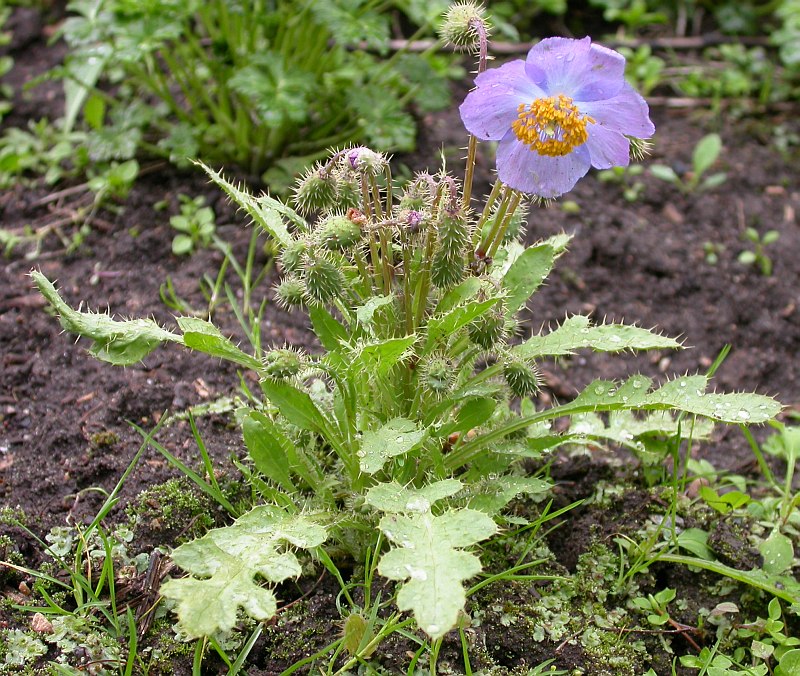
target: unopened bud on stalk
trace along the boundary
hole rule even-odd
[[[464,255],[456,252],[452,254],[443,249],[439,249],[434,255],[431,265],[431,281],[438,289],[445,289],[453,286],[462,281],[466,275]]]
[[[286,276],[274,289],[275,298],[279,305],[286,309],[304,305],[306,297],[305,290],[305,286],[299,278],[292,276]]]
[[[299,178],[294,189],[294,205],[301,213],[306,214],[315,211],[323,211],[331,208],[336,205],[339,188],[337,178],[333,172],[325,171],[319,164],[306,172],[303,176]]]
[[[469,226],[466,219],[460,211],[452,214],[445,210],[437,223],[437,236],[439,249],[445,253],[447,257],[463,256],[470,239]]]
[[[444,394],[450,390],[454,381],[454,367],[452,362],[447,358],[437,355],[433,355],[423,364],[422,369],[423,376],[422,380],[424,387],[438,395]]]
[[[362,146],[358,146],[344,151],[343,155],[345,168],[370,176],[376,176],[380,175],[385,171],[388,161],[385,155]]]
[[[495,348],[504,341],[508,328],[506,320],[505,302],[501,299],[490,309],[475,319],[467,328],[469,337],[473,342],[487,350]],[[478,297],[491,298],[491,292],[481,291]]]
[[[329,250],[336,251],[344,251],[352,247],[359,242],[362,236],[362,230],[359,224],[345,215],[333,215],[324,220],[317,226],[316,235],[321,246]]]
[[[519,397],[527,397],[537,392],[540,388],[540,376],[536,367],[517,360],[510,360],[504,365],[503,374],[506,381],[513,393]]]
[[[478,3],[467,1],[453,4],[446,12],[439,30],[440,37],[446,44],[451,45],[456,49],[466,51],[478,50],[481,40],[479,29],[482,25],[485,36],[489,34],[490,26],[485,16],[485,8]]]
[[[280,255],[280,261],[281,267],[284,272],[291,273],[297,272],[302,266],[304,256],[308,249],[308,242],[298,239],[293,241],[286,245]]]
[[[305,365],[305,361],[302,354],[291,349],[286,348],[269,351],[263,358],[262,362],[264,375],[272,378],[281,379],[290,378],[298,375]]]
[[[309,299],[321,304],[328,303],[342,294],[344,287],[344,279],[342,273],[336,265],[326,256],[318,254],[308,258],[303,271],[303,279],[306,289],[306,293]]]

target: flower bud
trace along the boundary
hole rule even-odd
[[[302,267],[303,257],[308,250],[308,245],[307,241],[295,239],[285,246],[280,255],[280,263],[283,271],[289,273],[295,273]]]
[[[483,27],[485,33],[488,37],[490,27],[485,17],[485,11],[482,5],[469,1],[454,3],[444,15],[439,31],[440,38],[446,43],[459,50],[473,50],[478,48],[480,41],[479,25]]]
[[[338,187],[338,180],[333,172],[325,171],[318,164],[298,180],[294,190],[294,204],[298,211],[305,214],[315,211],[321,211],[333,208],[337,203]]]
[[[463,256],[469,241],[469,227],[467,222],[462,213],[450,214],[446,210],[441,216],[437,223],[438,244],[440,249],[446,256],[451,257]]]
[[[336,297],[341,295],[344,289],[344,278],[341,271],[331,260],[324,256],[319,255],[308,259],[303,271],[303,278],[308,298],[313,301],[322,304],[328,303]]]
[[[506,381],[513,393],[519,397],[526,397],[532,395],[540,389],[540,376],[536,367],[520,361],[510,360],[504,365],[503,374]]]
[[[465,276],[465,260],[463,254],[449,254],[443,249],[441,249],[434,254],[431,264],[431,281],[438,289],[445,289],[453,286],[461,281]]]
[[[370,176],[377,176],[381,174],[385,171],[388,161],[385,155],[362,146],[358,146],[344,151],[343,155],[345,168],[355,172]]]
[[[438,395],[442,395],[449,391],[453,384],[455,375],[453,363],[448,359],[442,356],[437,355],[433,355],[422,365],[422,386]]]
[[[318,225],[315,233],[321,246],[329,250],[336,251],[343,251],[349,249],[359,242],[362,236],[362,231],[359,224],[345,215],[333,215],[324,220]]]
[[[265,354],[262,360],[264,375],[272,378],[281,379],[290,378],[298,375],[304,366],[305,362],[302,354],[291,349],[286,348],[273,350]]]
[[[305,286],[299,278],[292,276],[286,276],[274,289],[275,298],[279,305],[286,309],[297,306],[301,306],[305,303],[306,297],[306,293]]]
[[[500,342],[504,340],[506,333],[506,324],[504,303],[500,302],[477,318],[467,327],[469,337],[473,342],[487,350],[495,348]]]

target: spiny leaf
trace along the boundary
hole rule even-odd
[[[366,373],[374,373],[380,376],[385,376],[398,363],[407,356],[410,349],[416,340],[416,334],[398,338],[393,338],[371,342],[365,342],[358,345],[353,354],[350,368],[353,372],[362,371]]]
[[[196,162],[210,177],[230,198],[236,204],[247,212],[257,226],[274,239],[278,241],[282,247],[286,247],[293,241],[283,221],[283,217],[287,217],[303,229],[307,229],[307,223],[295,212],[275,199],[265,195],[257,198],[248,192],[227,181],[220,172],[215,171],[202,162]]]
[[[379,563],[378,572],[389,579],[404,581],[397,596],[398,609],[412,610],[418,625],[433,639],[438,639],[454,627],[467,599],[462,582],[481,571],[480,561],[476,556],[457,548],[466,547],[493,535],[498,530],[493,520],[482,512],[470,509],[462,509],[435,516],[428,511],[410,514],[392,514],[382,517],[379,526],[389,540],[399,546],[386,553]]]
[[[365,502],[384,512],[394,513],[415,512],[425,512],[430,510],[431,505],[440,500],[458,493],[462,488],[462,483],[455,479],[445,479],[418,489],[405,487],[395,482],[378,484],[369,489],[365,497]]]
[[[58,313],[61,325],[67,331],[94,341],[90,351],[96,358],[117,365],[130,365],[140,361],[163,342],[183,343],[182,337],[160,327],[154,320],[140,319],[117,321],[106,314],[74,310],[62,300],[54,285],[40,272],[33,270],[31,276],[37,288]]]
[[[170,580],[160,587],[162,595],[176,601],[180,630],[189,637],[208,636],[220,631],[229,631],[236,624],[239,607],[256,620],[263,621],[275,615],[276,601],[273,592],[258,585],[255,580],[257,574],[270,582],[276,583],[301,574],[301,565],[294,553],[286,550],[286,545],[308,549],[318,546],[327,538],[326,529],[309,517],[288,513],[276,507],[261,505],[239,518],[230,526],[212,530],[201,538],[180,546],[171,553],[175,563],[195,577]]]
[[[494,298],[483,301],[472,301],[463,305],[459,305],[451,309],[447,313],[433,317],[428,321],[427,330],[427,344],[426,351],[430,351],[436,347],[437,342],[448,337],[474,320],[495,305],[501,299]]]
[[[635,326],[619,324],[609,324],[593,325],[588,317],[581,315],[570,316],[561,326],[548,334],[534,336],[512,350],[516,355],[524,359],[533,359],[539,357],[569,355],[582,348],[605,352],[618,352],[626,350],[678,349],[682,346],[678,341]]]
[[[262,365],[258,360],[242,351],[220,332],[218,328],[209,322],[195,317],[178,317],[176,320],[182,331],[184,344],[188,347],[215,357],[222,358],[250,369],[258,371]]]
[[[529,247],[518,257],[513,262],[503,277],[502,285],[507,292],[506,303],[507,314],[511,315],[524,305],[552,270],[557,254],[549,244],[542,244],[537,246]]]
[[[362,436],[361,449],[356,453],[360,459],[360,468],[362,472],[373,474],[381,470],[387,460],[393,457],[405,454],[417,448],[422,443],[426,436],[426,430],[420,430],[413,421],[402,418],[396,418],[389,421],[376,430],[365,431]]]

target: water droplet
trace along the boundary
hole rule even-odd
[[[430,508],[430,502],[425,498],[421,496],[416,496],[407,501],[406,506],[406,511],[417,512],[427,512]]]
[[[600,395],[604,394],[605,393],[605,389],[603,386],[599,385],[594,388],[594,390],[595,394]]]
[[[429,624],[425,630],[429,635],[435,635],[439,633],[440,629],[438,625],[434,624]]]
[[[411,579],[423,581],[427,580],[427,575],[426,571],[414,567],[410,565],[406,564],[405,567]]]
[[[623,396],[622,399],[623,402],[627,402],[629,398],[627,396]]]
[[[618,343],[622,342],[622,340],[619,336],[615,335],[611,335],[609,338],[610,342],[614,343]]]
[[[643,386],[643,382],[642,381],[638,379],[634,379],[632,383],[633,388],[635,389],[639,389]]]
[[[395,442],[399,444],[402,444],[404,441],[404,437],[401,435],[400,435],[396,437]]]
[[[566,60],[567,62],[571,62],[574,61],[575,55],[574,53],[570,52],[566,54]]]
[[[356,454],[359,458],[363,458],[366,456],[366,452],[362,450],[358,450]]]
[[[681,381],[679,385],[681,388],[685,388],[687,385],[686,381]]]
[[[705,396],[705,392],[703,390],[699,389],[696,390],[696,394],[698,397],[702,397]]]
[[[742,420],[747,420],[751,417],[750,412],[744,409],[740,409],[737,414],[737,417]]]

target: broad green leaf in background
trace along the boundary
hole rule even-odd
[[[259,360],[243,352],[221,333],[218,328],[209,322],[196,317],[178,317],[176,321],[183,332],[183,341],[186,347],[238,364],[244,367],[258,371],[262,365]]]
[[[498,514],[509,502],[521,494],[536,495],[545,493],[552,488],[552,484],[547,481],[533,477],[513,476],[498,476],[489,478],[469,488],[473,496],[469,501],[468,506],[491,516]]]
[[[794,551],[792,541],[785,535],[776,530],[767,539],[761,543],[759,550],[763,557],[763,568],[767,573],[774,574],[780,574],[785,572],[792,566],[794,557]]]
[[[384,512],[393,513],[416,512],[424,512],[429,511],[432,505],[437,501],[456,494],[462,489],[462,483],[455,479],[445,479],[422,487],[418,489],[405,487],[396,482],[378,484],[369,489],[365,497],[365,502]]]
[[[309,549],[319,546],[327,537],[326,530],[310,517],[286,512],[276,507],[261,505],[239,518],[231,526],[211,530],[201,538],[180,546],[171,553],[172,560],[192,577],[169,580],[160,587],[162,595],[177,602],[178,626],[183,633],[192,638],[228,631],[235,626],[239,607],[254,619],[262,621],[274,616],[276,609],[275,593],[257,584],[256,575],[274,584],[301,574],[301,565],[296,556],[287,546]]]
[[[703,137],[694,148],[692,162],[693,170],[698,178],[700,176],[712,166],[717,159],[722,149],[722,142],[720,136],[714,132]]]
[[[528,248],[518,257],[513,262],[503,278],[502,284],[507,293],[506,302],[507,314],[511,315],[524,305],[546,278],[552,269],[556,256],[555,250],[548,243]]]

